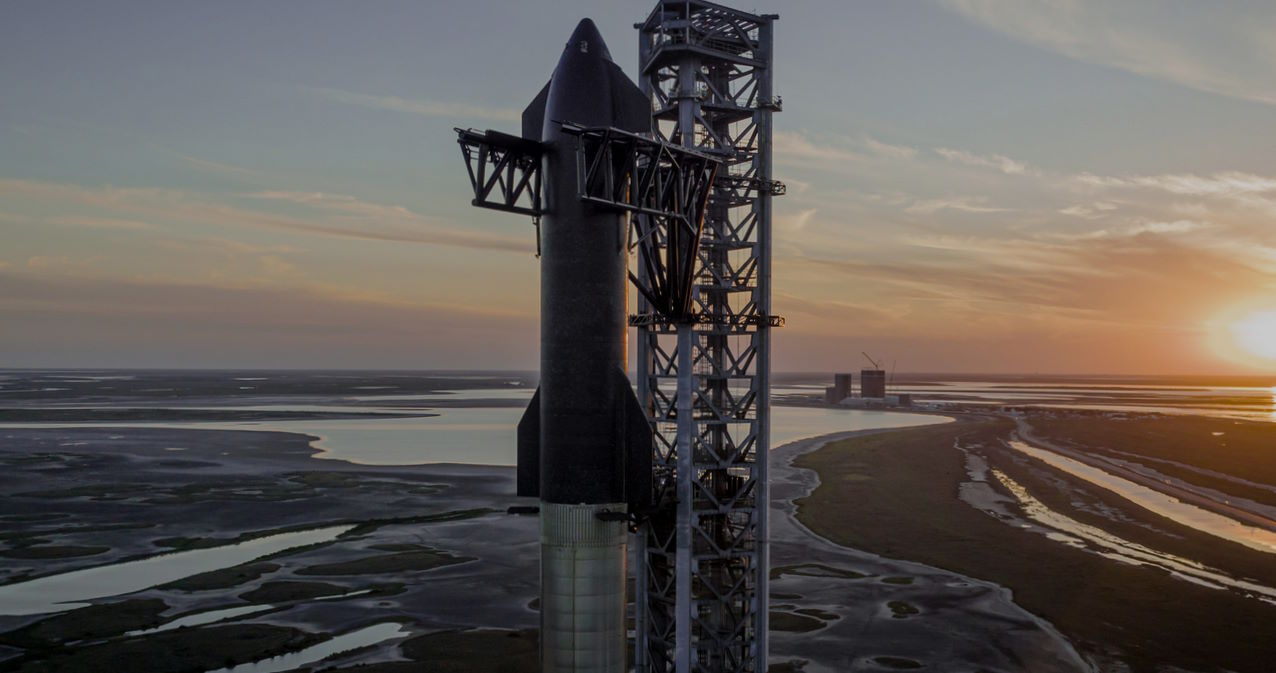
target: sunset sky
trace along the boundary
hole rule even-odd
[[[625,71],[636,73],[636,23],[651,9],[647,1],[86,2],[18,0],[0,12],[0,366],[536,368],[539,274],[529,218],[474,209],[453,126],[516,130],[519,112],[546,80],[577,19],[592,16]],[[785,110],[776,116],[775,173],[790,189],[776,204],[774,306],[789,322],[776,336],[773,366],[779,371],[859,368],[861,349],[898,363],[900,371],[1152,374],[1276,372],[1276,268],[1276,10],[1268,0],[1217,2],[1122,0],[953,0],[882,2],[778,0],[740,8],[778,13],[775,82]]]

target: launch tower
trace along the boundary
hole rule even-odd
[[[784,323],[771,312],[771,198],[784,193],[784,186],[771,178],[771,115],[782,108],[772,88],[773,15],[756,15],[700,0],[660,0],[639,29],[639,86],[651,101],[655,139],[691,149],[722,162],[711,188],[690,282],[691,308],[678,321],[653,308],[650,296],[640,294],[638,312],[629,321],[637,328],[638,396],[652,423],[655,508],[640,528],[636,548],[636,670],[640,673],[765,672],[767,657],[769,378],[770,329]],[[644,279],[662,245],[638,246],[638,275]]]

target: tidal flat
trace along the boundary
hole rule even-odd
[[[316,459],[311,437],[289,433],[147,428],[0,429],[0,522],[4,530],[0,571],[0,670],[37,671],[83,670],[86,665],[113,671],[214,670],[302,651],[355,632],[389,637],[348,647],[340,661],[350,665],[403,659],[401,644],[420,634],[456,632],[497,624],[502,633],[536,627],[536,614],[524,607],[537,593],[535,520],[505,515],[513,491],[512,470],[454,465],[379,467]],[[32,609],[16,598],[33,594],[49,601]],[[93,547],[94,555],[41,552]],[[367,626],[392,622],[408,627],[367,631]],[[158,628],[182,619],[195,625],[172,629]],[[111,574],[143,563],[144,573]],[[30,591],[56,581],[58,592]],[[481,647],[471,664],[484,668]],[[180,459],[166,448],[183,446]]]
[[[0,570],[0,671],[70,671],[92,665],[120,671],[213,670],[272,660],[314,652],[323,643],[365,633],[387,637],[332,654],[322,665],[393,671],[428,661],[444,670],[534,670],[538,560],[535,517],[508,516],[504,509],[514,502],[512,468],[457,465],[369,466],[318,458],[310,437],[290,433],[152,428],[76,427],[0,429],[0,519],[5,525]],[[900,591],[939,593],[951,601],[983,605],[987,589],[950,588],[952,577],[915,566],[852,555],[795,528],[782,528],[774,539],[785,540],[774,569],[776,646],[803,654],[804,670],[832,670],[845,645],[824,637],[830,653],[810,641],[844,618],[871,623]],[[1001,621],[981,619],[974,609],[958,624],[940,618],[899,630],[904,639],[884,648],[936,654],[918,643],[994,636]],[[93,546],[92,556],[43,553],[39,550]],[[823,585],[848,581],[859,583],[827,596]],[[1002,609],[1018,615],[1031,632],[1032,619],[1005,601]],[[368,631],[370,625],[394,623],[400,627]],[[183,446],[180,459],[167,448]],[[296,658],[294,666],[317,666]]]
[[[512,442],[499,438],[535,386],[516,375],[451,376],[296,373],[80,373],[14,375],[0,385],[0,400],[19,412],[0,425],[0,671],[120,670],[255,673],[290,670],[535,670],[538,579],[536,517],[506,515],[508,506],[532,504],[513,496]],[[1238,477],[1226,461],[1183,463],[1185,448],[1138,453],[1132,440],[1090,447],[1112,416],[1006,410],[925,415],[804,405],[775,407],[772,426],[770,556],[771,668],[777,671],[983,670],[991,673],[1150,670],[1168,660],[1179,670],[1214,670],[1191,656],[1189,640],[1159,660],[1127,642],[1122,619],[1140,616],[1095,594],[1075,605],[1109,630],[1076,628],[1083,615],[1060,614],[1078,587],[1106,591],[1104,581],[1042,582],[1037,593],[981,556],[953,563],[950,537],[1009,559],[1027,555],[1041,572],[1131,573],[1153,592],[1168,580],[1194,587],[1217,599],[1242,592],[1205,584],[1218,576],[1265,586],[1276,584],[1266,559],[1234,554],[1198,532],[1166,528],[1129,508],[1118,495],[1099,492],[1004,445],[1013,438],[1084,455],[1133,478],[1167,478],[1206,501],[1263,514],[1272,502],[1261,472]],[[1066,542],[1035,519],[1007,485],[1126,544],[1105,556]],[[1199,565],[1191,585],[1165,566],[1135,565],[1120,555],[1138,546]],[[817,511],[820,499],[847,489],[872,503]],[[1263,428],[1199,427],[1210,438],[1254,435],[1264,442]],[[880,446],[882,455],[856,451],[830,468],[819,461],[844,452],[844,446]],[[985,509],[962,498],[977,491],[991,499]],[[1243,603],[1230,627],[1239,631],[1250,606]],[[983,481],[973,484],[972,465],[984,461]],[[930,539],[926,527],[956,516]],[[1083,551],[1091,557],[1079,566],[1070,555]],[[1078,429],[1068,435],[1046,421]]]
[[[1160,516],[1122,496],[1014,450],[1009,444],[1024,437],[1070,451],[1110,471],[1146,464],[1174,469],[1184,479],[1261,496],[1276,446],[1276,425],[1221,419],[1037,410],[1001,415],[967,414],[954,424],[881,433],[832,443],[795,461],[820,475],[820,486],[798,502],[798,519],[812,530],[840,544],[896,558],[905,558],[997,583],[1012,590],[1015,603],[1053,624],[1100,670],[1129,670],[1138,673],[1172,670],[1266,672],[1276,660],[1276,641],[1269,626],[1276,621],[1276,604],[1259,590],[1276,587],[1276,554],[1250,548]],[[1025,507],[1024,494],[1059,517],[1033,517]],[[1183,563],[1185,569],[1234,581],[1205,582],[1190,572],[1175,572],[1170,560]],[[1068,521],[1104,535],[1087,538],[1055,522]],[[1140,556],[1124,555],[1106,544],[1117,539]],[[1231,438],[1228,449],[1213,451],[1222,435]],[[1233,505],[1222,495],[1219,508]],[[1107,462],[1114,455],[1126,464]]]
[[[433,670],[536,670],[538,563],[536,518],[505,514],[515,499],[511,467],[452,465],[367,466],[317,457],[309,437],[292,433],[152,428],[77,427],[0,429],[0,511],[6,550],[92,546],[106,549],[91,556],[23,554],[0,555],[0,671],[71,671],[93,666],[119,671],[252,671],[328,668],[386,671],[411,670],[428,662]],[[1043,671],[1085,671],[1067,641],[992,585],[937,569],[836,546],[793,521],[791,500],[815,487],[814,472],[789,465],[789,459],[824,442],[808,438],[776,452],[773,468],[772,643],[777,671],[876,670],[893,660],[940,667],[979,665],[990,671],[1014,671],[1019,658],[1037,656]],[[4,600],[6,593],[44,602],[34,607]],[[44,583],[58,586],[57,594],[30,591]],[[947,419],[918,416],[904,421],[934,423]],[[130,571],[147,567],[152,582]],[[166,448],[182,445],[181,459]]]

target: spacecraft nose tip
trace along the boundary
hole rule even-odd
[[[566,46],[567,49],[575,49],[585,53],[590,54],[608,61],[612,60],[610,53],[602,37],[593,21],[587,17],[579,22]]]

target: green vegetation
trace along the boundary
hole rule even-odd
[[[72,641],[104,638],[118,635],[131,631],[157,626],[164,621],[160,616],[168,607],[164,601],[157,599],[131,599],[119,602],[86,606],[69,612],[49,617],[12,632],[0,634],[0,643],[30,650],[45,651],[58,648],[64,643]]]
[[[300,575],[324,575],[331,576],[415,572],[424,571],[473,560],[473,557],[460,557],[427,548],[422,550],[391,553],[346,561],[308,566],[296,572]]]
[[[479,518],[499,511],[491,508],[475,508],[471,509],[449,511],[436,514],[376,519],[359,522],[355,528],[343,534],[342,538],[365,536],[385,526],[398,525],[406,525],[453,521]]]
[[[893,618],[905,618],[909,616],[919,614],[920,610],[908,603],[903,601],[890,601],[887,605],[892,612]]]
[[[44,512],[40,513],[10,514],[0,516],[0,521],[4,521],[12,523],[34,523],[52,521],[67,518],[69,515],[65,513],[51,512]]]
[[[914,660],[900,657],[886,656],[878,656],[873,659],[874,662],[884,667],[892,669],[917,669],[922,668],[922,664]]]
[[[195,537],[177,536],[172,537],[156,539],[151,542],[156,546],[165,547],[175,551],[180,551],[210,548],[230,544],[226,539],[222,539],[209,537]]]
[[[307,633],[294,628],[256,623],[182,629],[104,643],[75,649],[49,652],[33,652],[5,668],[20,673],[77,673],[85,671],[109,671],[113,673],[181,673],[214,669],[278,655],[326,640],[328,636]]]
[[[334,488],[346,488],[358,486],[363,479],[357,474],[343,472],[316,471],[295,474],[288,476],[288,480],[311,487]]]
[[[224,501],[283,501],[311,495],[299,488],[280,483],[273,480],[248,480],[241,479],[225,482],[207,482],[189,483],[159,491],[146,500],[147,503],[164,505],[181,504],[193,504]]]
[[[409,639],[402,644],[401,652],[412,661],[371,664],[335,669],[334,673],[418,673],[425,670],[434,673],[469,673],[473,671],[496,673],[540,673],[538,634],[534,631],[507,631],[482,629],[470,631],[449,631],[430,634]]]
[[[281,566],[275,563],[263,562],[257,562],[208,572],[187,577],[165,585],[161,588],[190,592],[226,589],[232,588],[257,579],[266,574],[277,571]]]
[[[769,613],[769,628],[774,631],[797,632],[808,632],[817,630],[826,626],[826,622],[809,616],[771,609]]]
[[[406,543],[386,543],[384,544],[377,544],[371,545],[368,547],[379,551],[394,552],[402,552],[423,550],[429,548],[422,545]]]
[[[770,569],[770,576],[772,580],[778,579],[786,574],[814,577],[834,577],[848,579],[861,579],[869,576],[852,570],[829,566],[821,564],[810,563],[776,567]]]
[[[809,616],[826,621],[834,621],[840,619],[841,616],[835,613],[825,610],[817,608],[801,608],[794,611],[796,613]]]
[[[241,599],[254,603],[279,603],[306,600],[326,596],[338,595],[350,592],[348,588],[328,583],[318,582],[288,581],[270,581],[255,589],[240,595]]]
[[[67,545],[65,546],[32,546],[16,547],[0,552],[0,556],[17,559],[56,559],[89,556],[95,555],[110,551],[110,547],[96,546],[79,546]]]
[[[93,484],[69,488],[16,493],[13,497],[27,497],[47,499],[84,498],[103,501],[110,500],[123,500],[149,491],[150,487],[146,485],[134,484]]]

